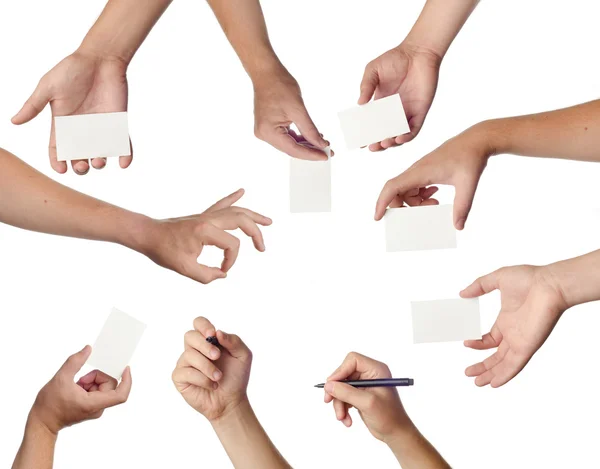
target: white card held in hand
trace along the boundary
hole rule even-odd
[[[453,248],[457,247],[456,232],[453,223],[453,205],[436,205],[430,206],[391,208],[387,209],[385,216],[386,244],[386,252],[442,249]]]
[[[328,157],[325,161],[316,161],[302,160],[295,158],[290,158],[290,213],[319,212],[331,212],[331,174],[330,151],[328,146],[325,150]]]
[[[479,303],[479,299],[462,299],[452,299],[428,301],[411,302],[413,331],[413,343],[422,343],[456,341],[481,339],[481,333]]]
[[[146,328],[145,324],[117,309],[113,308],[104,325],[93,347],[92,352],[87,364],[119,380],[124,370],[129,363],[140,340]]]
[[[410,132],[410,128],[405,114],[399,93],[391,96],[375,100],[363,105],[358,106],[339,112],[338,115],[348,150],[359,148]]]
[[[55,127],[57,154],[58,161],[64,161],[102,157],[114,157],[131,155],[128,125],[127,112],[115,112],[111,113],[105,113],[65,116],[55,116]]]

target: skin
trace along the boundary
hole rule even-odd
[[[290,469],[289,465],[277,450],[260,424],[250,405],[247,395],[247,390],[253,354],[239,337],[216,329],[210,321],[200,316],[194,320],[194,329],[187,332],[184,339],[184,351],[178,361],[172,376],[175,386],[189,405],[208,419],[236,469],[252,469],[260,467],[266,469]],[[206,337],[216,337],[221,347],[215,346],[206,341]]]
[[[40,390],[28,417],[23,440],[11,469],[52,469],[55,446],[59,432],[65,428],[87,420],[100,418],[107,408],[122,404],[127,401],[132,383],[130,369],[126,368],[119,383],[113,378],[97,370],[92,371],[74,383],[74,378],[88,359],[91,352],[91,346],[86,346],[79,352],[69,357],[53,378]]]
[[[228,39],[241,61],[253,84],[254,94],[255,136],[292,157],[309,160],[327,160],[323,150],[330,145],[318,130],[305,107],[298,83],[279,60],[271,45],[259,0],[207,0]],[[300,135],[289,127],[293,124],[299,129]]]
[[[378,99],[399,93],[409,122],[410,133],[383,140],[369,146],[370,151],[379,151],[407,143],[417,136],[421,129],[431,106],[437,89],[440,65],[448,49],[477,4],[479,0],[428,0],[413,28],[401,44],[383,54],[367,64],[360,86],[360,96],[357,104],[365,104],[372,99]]]
[[[62,174],[67,171],[67,163],[57,161],[56,144],[53,117],[58,116],[127,111],[128,98],[127,69],[135,53],[159,18],[170,4],[172,0],[144,0],[142,6],[138,0],[109,0],[101,15],[91,29],[78,49],[60,62],[56,66],[43,76],[30,98],[26,101],[22,108],[12,119],[13,124],[21,125],[35,118],[49,102],[52,114],[51,130],[49,148],[50,164],[55,171]],[[89,171],[90,165],[88,160],[78,160],[71,163],[76,174],[83,175]],[[128,168],[132,161],[133,147],[130,156],[120,156],[119,163],[121,168]],[[106,158],[94,158],[91,163],[93,168],[102,169],[106,164]]]
[[[179,218],[156,220],[101,201],[80,193],[58,183],[40,173],[13,155],[0,149],[0,222],[24,229],[57,235],[110,242],[120,244],[143,254],[159,265],[204,284],[225,277],[236,261],[241,241],[227,231],[239,229],[252,238],[256,250],[265,251],[264,239],[259,227],[271,225],[270,219],[253,211],[234,205],[245,193],[241,189],[220,200],[200,214]],[[208,244],[223,249],[224,257],[220,267],[212,267],[198,263],[197,259]]]
[[[438,204],[437,200],[425,197],[437,188],[433,184],[445,184],[454,185],[456,192],[454,203],[454,226],[459,230],[464,228],[480,178],[491,156],[505,154],[566,159],[592,162],[600,160],[600,153],[597,149],[600,145],[600,99],[563,109],[536,114],[484,121],[466,130],[419,160],[403,173],[387,182],[381,192],[376,205],[375,220],[382,220],[387,207],[412,206]]]
[[[329,377],[325,385],[325,403],[333,402],[336,418],[349,428],[353,422],[349,410],[353,407],[357,409],[360,416],[372,435],[379,440],[386,443],[397,459],[401,467],[405,469],[446,469],[450,467],[435,449],[418,430],[405,411],[396,388],[379,387],[358,389],[342,382],[344,380],[357,380],[391,378],[391,373],[387,365],[352,351],[342,363]]]
[[[566,310],[576,305],[600,299],[600,251],[595,251],[586,255],[544,266],[523,265],[519,266],[505,267],[477,279],[460,294],[465,298],[475,298],[499,289],[501,296],[501,309],[492,329],[479,340],[465,341],[465,346],[477,350],[496,349],[494,353],[484,360],[467,368],[465,372],[467,376],[474,377],[476,386],[485,386],[489,384],[494,388],[504,385],[522,371],[532,357],[548,338],[558,321]]]

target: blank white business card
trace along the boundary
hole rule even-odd
[[[103,113],[55,117],[55,132],[58,161],[64,161],[95,158],[100,157],[110,157],[127,156],[131,154],[129,136],[127,112],[114,112],[112,113]]]
[[[296,213],[321,212],[331,212],[331,173],[330,150],[328,146],[325,150],[328,157],[327,161],[316,161],[302,160],[295,158],[290,158],[290,213]]]
[[[413,331],[413,343],[443,342],[481,339],[481,332],[479,302],[478,298],[472,299],[458,299],[411,302]]]
[[[436,205],[428,206],[393,208],[388,208],[385,215],[386,247],[387,252],[425,250],[456,248],[457,244],[456,233],[453,223],[453,205]]]
[[[117,309],[113,308],[104,325],[93,347],[92,352],[87,364],[119,380],[124,370],[129,363],[140,340],[146,328],[145,324]]]
[[[339,112],[338,115],[348,150],[362,147],[410,132],[410,129],[399,93],[391,96],[375,100],[363,105],[358,106]]]

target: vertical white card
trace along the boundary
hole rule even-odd
[[[348,150],[362,147],[390,138],[409,133],[410,129],[399,93],[391,96],[375,100],[363,105],[358,106],[339,112],[338,115]]]
[[[453,224],[453,205],[436,205],[429,206],[394,208],[387,209],[385,216],[386,246],[387,252],[457,248],[456,231]]]
[[[481,339],[481,332],[479,302],[478,298],[472,299],[458,299],[411,302],[413,331],[413,343],[422,343],[456,341]]]
[[[103,113],[67,116],[58,116],[54,118],[58,161],[63,161],[101,157],[111,157],[126,156],[131,154],[129,139],[127,112],[114,112],[112,113]]]
[[[314,161],[302,160],[295,158],[290,158],[290,213],[296,213],[319,212],[331,212],[331,174],[330,151],[329,146],[325,150],[328,157],[326,161]]]
[[[120,379],[123,371],[129,363],[140,340],[146,328],[145,324],[117,309],[113,308],[104,325],[93,347],[91,355],[87,363],[91,366],[117,379]]]

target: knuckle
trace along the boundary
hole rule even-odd
[[[189,330],[184,335],[184,341],[186,344],[190,344],[191,340],[192,341],[195,334],[195,331]],[[186,350],[183,354],[184,357],[187,352]]]

